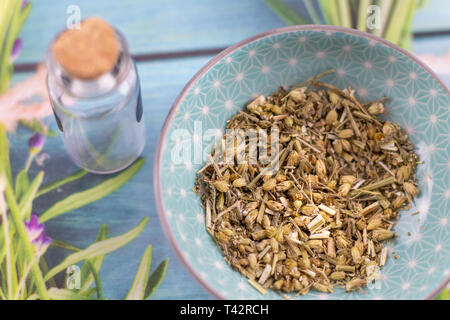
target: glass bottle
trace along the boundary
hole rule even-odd
[[[137,159],[142,152],[145,142],[145,130],[142,101],[138,73],[134,62],[130,56],[125,38],[115,29],[116,36],[120,46],[119,58],[111,71],[93,79],[81,79],[73,76],[66,72],[54,56],[51,49],[58,36],[56,36],[50,45],[46,55],[46,65],[48,70],[47,87],[55,118],[67,151],[70,157],[79,167],[94,173],[106,174],[119,171],[127,167]]]

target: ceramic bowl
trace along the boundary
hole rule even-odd
[[[341,88],[353,86],[359,98],[368,101],[388,96],[386,118],[405,127],[424,164],[418,166],[420,194],[409,211],[403,211],[395,229],[399,239],[390,245],[388,263],[381,269],[379,280],[363,291],[347,293],[338,288],[332,295],[310,291],[307,295],[291,298],[300,299],[413,299],[433,298],[449,281],[450,263],[450,101],[448,89],[431,70],[411,54],[384,40],[356,30],[327,26],[310,25],[277,29],[250,38],[228,48],[212,59],[190,80],[176,100],[163,127],[156,156],[154,185],[159,214],[167,236],[185,266],[206,289],[218,298],[235,299],[279,299],[281,295],[270,290],[266,295],[262,295],[224,261],[222,254],[205,229],[204,213],[199,198],[193,191],[196,172],[205,164],[198,150],[211,151],[210,136],[222,134],[226,121],[254,97],[261,94],[268,95],[282,86],[289,87],[329,69],[334,69],[335,73],[326,76],[323,80]],[[191,154],[180,161],[175,154],[182,147],[191,150]],[[410,215],[419,209],[420,215]],[[393,259],[393,253],[399,255],[398,259]]]

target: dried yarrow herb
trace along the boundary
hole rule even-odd
[[[251,150],[246,138],[227,145],[228,130],[212,153],[209,161],[198,173],[196,191],[201,195],[206,217],[206,228],[223,252],[226,261],[235,269],[240,271],[256,289],[263,293],[268,289],[305,294],[311,289],[330,293],[336,285],[350,291],[361,288],[374,279],[377,272],[386,262],[388,251],[383,241],[396,237],[392,230],[401,210],[406,209],[418,191],[415,170],[419,160],[405,131],[397,124],[377,118],[384,112],[384,99],[375,102],[363,103],[357,100],[352,89],[341,89],[318,81],[321,74],[287,91],[283,88],[268,97],[259,96],[227,122],[227,129],[250,131],[265,130],[270,140],[274,127],[279,131],[278,152],[271,152],[272,147],[266,147],[271,155],[270,162],[235,162],[238,156]],[[227,154],[233,159],[232,163],[218,159],[217,154]]]

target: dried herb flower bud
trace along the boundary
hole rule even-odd
[[[386,240],[392,238],[394,234],[393,233],[392,231],[384,229],[377,229],[372,232],[372,237],[375,241],[379,241]]]
[[[382,131],[385,136],[389,136],[390,135],[394,132],[396,131],[395,127],[391,122],[387,121],[386,121],[383,126]]]
[[[246,186],[247,182],[246,184],[245,178],[238,178],[233,181],[233,187],[239,188],[242,187]]]
[[[268,200],[266,204],[267,204],[268,208],[275,211],[280,211],[284,209],[284,208],[283,204],[280,203],[272,200]]]
[[[281,115],[283,112],[282,108],[280,106],[276,105],[272,105],[270,109],[273,113],[277,115]]]
[[[340,184],[342,184],[346,183],[352,185],[356,182],[357,178],[351,175],[345,175],[340,177]]]
[[[297,151],[294,150],[290,152],[288,157],[287,160],[286,165],[289,166],[297,166],[299,164],[300,158],[300,157]]]
[[[335,93],[331,91],[329,91],[329,96],[330,102],[334,105],[338,104],[339,100],[340,100],[339,96]]]
[[[306,96],[304,92],[304,89],[300,88],[298,89],[292,90],[289,94],[290,98],[296,103],[301,102],[305,100]]]
[[[337,140],[333,142],[333,147],[336,153],[338,154],[342,154],[343,150],[343,148],[341,140]]]
[[[341,196],[346,196],[349,192],[351,188],[351,184],[349,183],[343,183],[338,189],[338,194]]]
[[[326,174],[327,172],[325,163],[322,159],[318,159],[316,162],[315,171],[316,169],[316,174],[323,179],[326,178]]]
[[[256,97],[254,100],[247,105],[247,108],[250,112],[255,113],[255,112],[260,105],[264,104],[266,100],[264,96],[261,95],[261,96]],[[258,113],[259,115],[259,112]]]
[[[412,196],[416,196],[418,195],[419,191],[412,183],[406,182],[403,185],[403,187],[406,193]]]
[[[357,246],[356,245],[352,247],[351,252],[352,258],[354,263],[357,264],[361,261],[361,254]]]
[[[343,129],[345,130],[341,130],[338,134],[339,137],[343,139],[351,138],[354,134],[354,133],[353,129]]]
[[[300,209],[302,206],[302,201],[298,200],[294,201],[294,206],[296,209]]]
[[[315,205],[309,204],[307,204],[301,208],[301,212],[304,214],[309,216],[317,212],[317,209]]]
[[[406,199],[405,199],[404,195],[398,195],[394,200],[392,204],[394,209],[398,209],[398,208],[402,207],[405,202]]]
[[[283,192],[289,189],[293,186],[293,182],[289,180],[285,181],[284,181],[276,185],[275,189],[279,192]]]
[[[346,277],[346,275],[344,271],[336,271],[332,273],[331,273],[329,277],[332,280],[337,281],[344,280]]]
[[[338,115],[336,111],[334,110],[330,110],[327,115],[325,120],[328,125],[332,125],[333,124],[337,121]]]
[[[383,113],[384,111],[384,105],[380,102],[376,102],[369,106],[368,111],[369,113],[373,115],[377,115]]]
[[[217,190],[221,192],[227,192],[229,190],[229,186],[227,182],[223,180],[218,180],[214,182],[214,185]]]
[[[293,118],[289,117],[288,117],[284,119],[284,121],[287,127],[292,127],[292,126],[294,122]]]
[[[269,191],[274,189],[277,183],[277,180],[275,178],[271,178],[269,179],[264,183],[262,187],[264,191]]]

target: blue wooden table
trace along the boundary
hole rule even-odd
[[[153,164],[158,137],[164,121],[174,100],[185,84],[212,56],[214,52],[252,35],[286,25],[262,0],[129,0],[118,1],[62,0],[54,1],[34,0],[34,7],[22,33],[24,48],[16,64],[25,65],[40,62],[43,58],[47,44],[57,31],[64,27],[68,16],[65,11],[69,5],[74,4],[80,6],[82,18],[94,15],[100,15],[121,30],[128,40],[132,53],[148,59],[138,63],[147,130],[147,141],[143,156],[147,158],[147,162],[138,174],[126,185],[108,197],[87,206],[63,215],[47,223],[48,234],[53,238],[65,241],[80,247],[85,247],[93,241],[100,224],[107,224],[111,235],[117,235],[130,229],[146,216],[150,217],[149,223],[142,235],[127,246],[107,256],[100,273],[103,283],[105,296],[114,299],[124,298],[136,272],[140,258],[147,244],[153,244],[154,267],[167,257],[170,261],[165,280],[153,296],[154,299],[209,299],[214,298],[195,281],[178,259],[165,237],[157,215],[153,190]],[[444,54],[450,50],[450,34],[442,31],[450,31],[450,15],[447,0],[432,0],[429,6],[415,16],[414,31],[423,35],[414,41],[414,53]],[[49,157],[40,168],[36,163],[31,169],[31,175],[43,169],[46,174],[44,183],[72,174],[79,169],[69,160],[60,138],[49,138],[43,150]],[[102,181],[107,177],[89,174],[80,180],[67,185],[37,200],[35,210],[42,212],[56,201],[73,192],[81,191]],[[10,138],[13,169],[16,173],[23,167],[27,154],[27,140],[31,133],[20,127]],[[50,265],[62,259],[67,252],[52,248],[46,255]],[[17,82],[30,75],[26,72],[16,72],[13,81]],[[48,118],[47,123],[56,130],[53,118]],[[445,82],[450,85],[450,77],[444,75]]]

